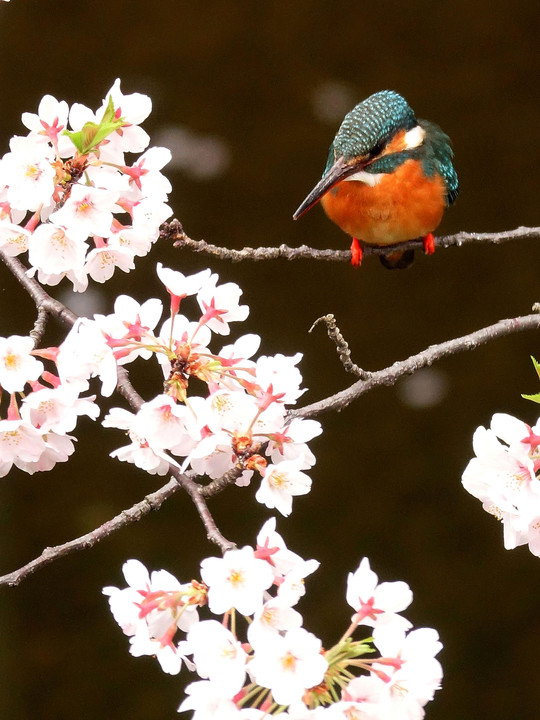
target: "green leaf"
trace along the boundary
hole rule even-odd
[[[530,395],[528,394],[522,394],[522,397],[537,403],[540,403],[540,393]],[[537,374],[540,379],[540,363],[532,356],[530,356]]]
[[[115,121],[115,110],[113,101],[112,96],[109,96],[109,99],[101,120],[101,123],[111,123]]]
[[[532,395],[522,394],[521,396],[525,399],[527,399],[537,403],[540,403],[540,393],[539,393]]]
[[[85,155],[97,149],[100,144],[111,134],[120,128],[124,125],[124,119],[121,117],[115,118],[115,110],[112,97],[110,97],[102,117],[99,123],[90,122],[86,123],[80,131],[74,132],[65,130],[63,134],[67,135],[75,145],[80,154]]]

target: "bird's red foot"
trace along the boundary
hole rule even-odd
[[[433,233],[429,233],[422,238],[423,242],[424,252],[426,255],[430,255],[434,254],[435,250],[435,241]]]
[[[351,263],[353,267],[358,267],[361,265],[363,257],[363,251],[357,238],[353,238],[351,245]]]

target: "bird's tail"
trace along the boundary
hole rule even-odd
[[[410,249],[403,251],[398,251],[385,255],[379,255],[379,260],[384,267],[388,269],[406,269],[414,262],[414,250]]]

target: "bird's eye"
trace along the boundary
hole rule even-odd
[[[386,143],[386,141],[380,141],[374,145],[371,149],[369,153],[369,159],[372,159],[380,155],[382,152]]]

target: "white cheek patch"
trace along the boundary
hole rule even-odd
[[[404,137],[405,147],[407,149],[413,148],[417,147],[421,145],[424,139],[426,132],[419,124],[406,133]]]
[[[376,185],[381,181],[385,174],[383,173],[369,173],[365,171],[360,171],[345,178],[345,181],[359,181],[364,183],[372,187]]]

